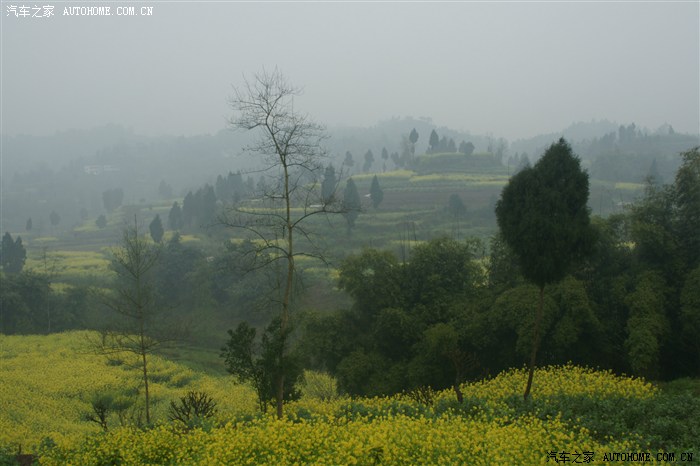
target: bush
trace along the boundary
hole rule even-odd
[[[118,417],[119,424],[123,426],[131,422],[135,424],[141,424],[138,420],[135,421],[134,413],[129,414],[129,410],[134,406],[135,402],[134,396],[138,392],[128,391],[104,391],[93,394],[90,400],[91,411],[83,414],[83,419],[89,422],[93,422],[99,426],[106,432],[109,428],[109,419],[113,413]]]
[[[197,427],[203,427],[204,421],[213,417],[217,411],[216,407],[217,403],[206,392],[196,391],[188,391],[185,396],[181,397],[178,404],[172,400],[170,404],[168,417],[171,421],[182,423],[188,430]]]
[[[505,400],[516,416],[532,415],[543,420],[561,414],[561,419],[568,422],[573,427],[584,427],[590,431],[593,438],[604,443],[607,437],[629,437],[631,433],[637,436],[640,444],[651,450],[676,451],[684,451],[689,449],[700,450],[700,400],[688,393],[682,394],[662,394],[646,399],[620,397],[594,398],[587,396],[568,396],[564,395],[538,398],[526,402],[519,396],[510,397]]]

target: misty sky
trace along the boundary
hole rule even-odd
[[[277,66],[292,82],[306,89],[296,105],[322,124],[368,126],[395,116],[431,117],[436,125],[512,139],[561,130],[572,122],[603,118],[653,129],[668,122],[678,131],[697,133],[700,125],[700,2],[621,3],[365,3],[351,3],[39,2],[54,6],[54,18],[18,18],[8,14],[8,6],[23,3],[2,1],[2,133],[48,134],[72,128],[89,128],[113,122],[147,135],[185,135],[213,133],[225,127],[231,86],[242,82],[242,75]],[[111,5],[113,16],[62,16],[64,7]],[[153,7],[153,16],[116,17],[116,7]]]

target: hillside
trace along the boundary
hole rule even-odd
[[[511,370],[479,383],[463,384],[464,404],[456,403],[453,392],[416,392],[390,397],[353,399],[335,396],[323,402],[308,388],[301,400],[287,404],[285,420],[257,414],[253,395],[249,388],[234,384],[229,376],[213,377],[190,369],[176,362],[154,357],[152,363],[156,426],[144,430],[118,426],[118,420],[111,417],[109,431],[102,434],[97,426],[83,420],[93,394],[110,391],[138,396],[138,372],[126,364],[91,354],[86,343],[90,333],[71,332],[46,336],[1,336],[2,375],[0,379],[0,446],[6,451],[39,452],[41,464],[299,464],[494,464],[543,464],[550,454],[590,452],[596,465],[608,452],[655,451],[697,447],[691,443],[698,428],[698,398],[671,399],[646,381],[571,366],[541,368],[536,372],[532,404],[522,404],[520,393],[527,373],[522,370]],[[166,404],[188,390],[204,390],[218,402],[218,415],[203,429],[186,430],[166,421]],[[670,414],[671,405],[684,402]]]

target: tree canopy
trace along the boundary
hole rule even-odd
[[[583,257],[590,248],[594,239],[590,225],[589,210],[587,206],[589,191],[588,174],[581,169],[579,159],[573,155],[571,148],[563,138],[551,145],[534,167],[526,167],[512,178],[504,189],[496,207],[497,222],[501,233],[518,258],[522,273],[526,279],[541,287],[559,280],[565,276],[574,261]]]
[[[21,272],[24,266],[26,259],[26,250],[23,245],[21,237],[19,236],[14,240],[9,232],[6,232],[3,237],[0,252],[0,263],[4,271],[7,273],[17,274]]]

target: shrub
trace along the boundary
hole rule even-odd
[[[205,420],[213,417],[217,411],[216,407],[217,403],[206,392],[196,391],[188,391],[185,396],[181,397],[179,404],[173,401],[170,402],[169,412],[168,416],[171,421],[181,423],[188,429],[196,427],[202,427]]]

